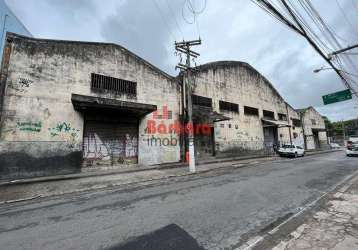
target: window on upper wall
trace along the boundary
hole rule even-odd
[[[301,120],[299,119],[291,118],[293,126],[297,127],[301,127]]]
[[[266,110],[263,110],[263,114],[264,118],[270,119],[274,120],[275,119],[274,112]]]
[[[278,119],[282,121],[287,121],[287,115],[286,114],[278,113]]]
[[[255,116],[259,116],[259,110],[257,108],[246,106],[244,106],[244,114],[247,115]]]
[[[219,101],[219,107],[220,111],[227,111],[232,112],[239,113],[239,106],[238,104],[224,101]]]
[[[93,73],[91,75],[91,89],[95,90],[115,92],[117,93],[124,94],[132,95],[136,96],[137,94],[137,83],[135,82],[130,81],[112,77],[107,76]]]
[[[192,95],[192,104],[194,105],[207,107],[212,108],[212,99],[210,98],[196,95]]]
[[[316,125],[316,120],[315,119],[311,119],[311,121],[312,125]]]

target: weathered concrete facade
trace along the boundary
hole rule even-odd
[[[199,67],[195,79],[194,95],[206,97],[212,99],[212,106],[213,110],[231,118],[225,121],[216,122],[214,126],[215,134],[214,136],[216,153],[236,153],[248,150],[253,151],[268,150],[272,150],[275,145],[286,143],[297,143],[303,146],[303,137],[301,127],[293,127],[292,123],[292,119],[299,119],[299,115],[292,107],[288,105],[269,81],[247,63],[235,61],[222,61],[205,64]],[[234,112],[229,111],[221,108],[219,103],[223,101],[238,105],[238,110]],[[257,109],[257,114],[246,112],[247,107]]]
[[[323,118],[313,107],[307,107],[309,108],[301,109],[299,110],[301,117],[303,129],[304,130],[305,142],[306,149],[310,150],[313,149],[317,149],[326,148],[328,145],[327,137],[324,119]]]
[[[147,120],[153,118],[151,113],[139,115],[134,104],[139,103],[154,106],[160,113],[164,105],[171,113],[170,119],[157,119],[159,123],[167,124],[179,119],[180,105],[180,90],[175,79],[122,47],[112,44],[62,41],[35,39],[20,36],[13,34],[8,34],[3,61],[1,85],[2,92],[0,162],[0,178],[13,178],[80,171],[82,159],[85,149],[94,158],[111,158],[111,152],[106,145],[93,145],[101,139],[94,135],[91,139],[91,149],[83,148],[86,112],[76,111],[71,99],[74,94],[111,100],[118,100],[131,104],[131,108],[120,110],[120,116],[110,110],[114,107],[102,106],[92,112],[99,114],[112,112],[110,116],[126,121],[128,115],[137,121],[137,134],[130,135],[138,138],[128,138],[130,143],[125,142],[125,149],[120,149],[136,156],[139,164],[155,164],[179,161],[179,145],[163,145],[158,143],[154,146],[148,144],[146,129]],[[91,73],[108,76],[134,82],[137,86],[136,95],[121,94],[111,91],[95,91],[91,86]],[[178,137],[174,134],[161,133],[160,137]],[[26,167],[26,171],[18,170]],[[129,144],[133,149],[128,149]]]
[[[182,86],[182,76],[174,78],[122,47],[114,44],[35,39],[8,33],[2,62],[0,87],[0,179],[9,179],[77,172],[86,167],[106,166],[151,165],[185,160],[185,135],[176,133],[173,124],[182,124],[185,119],[186,110]],[[284,100],[270,82],[247,63],[234,61],[223,61],[204,64],[196,69],[193,95],[194,122],[203,125],[208,125],[209,135],[195,134],[196,153],[199,158],[208,156],[262,152],[273,153],[276,146],[286,143],[304,146],[304,133],[315,133],[321,126],[320,116],[309,109],[303,116],[288,104]],[[302,122],[307,126],[309,119],[316,119],[319,127],[302,127]],[[318,131],[322,142],[323,132]],[[310,149],[312,144],[306,137]],[[312,118],[301,120],[305,116]]]

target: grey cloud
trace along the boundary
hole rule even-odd
[[[166,71],[173,74],[174,65],[170,65],[168,62],[174,54],[174,38],[175,30],[172,30],[174,24],[170,10],[164,1],[157,1],[160,9],[156,6],[154,1],[130,1],[126,1],[121,7],[117,9],[115,15],[108,16],[101,25],[101,33],[105,40],[119,43],[121,45],[131,50],[140,56]],[[178,7],[172,4],[174,10]]]

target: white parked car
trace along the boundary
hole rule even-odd
[[[277,151],[280,156],[288,156],[295,157],[302,156],[302,158],[305,154],[305,150],[300,146],[293,145],[287,144],[285,145],[281,145],[283,146],[279,147],[278,151]]]
[[[358,156],[358,143],[354,143],[348,142],[346,151],[346,155],[349,156]]]

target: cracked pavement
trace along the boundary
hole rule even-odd
[[[330,249],[339,250],[358,249],[358,178],[354,178],[351,184],[346,190],[337,192],[320,211],[316,212],[313,216],[307,219],[305,223],[301,225],[294,231],[290,235],[290,239],[282,241],[272,249],[276,250],[297,249]]]

